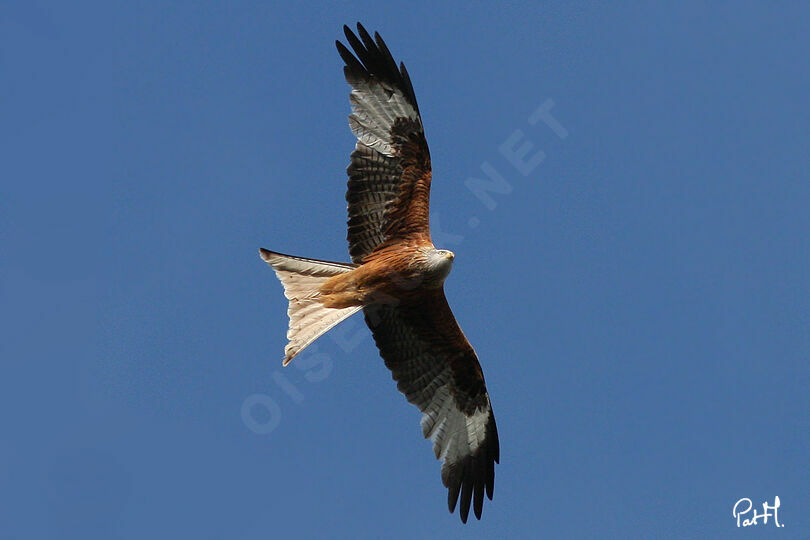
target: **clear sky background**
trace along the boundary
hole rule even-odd
[[[262,539],[303,537],[808,538],[810,531],[810,159],[808,148],[810,8],[745,2],[618,6],[547,2],[518,5],[359,2],[315,7],[294,3],[130,2],[10,2],[0,8],[1,243],[0,538],[199,538]],[[346,261],[345,171],[354,141],[347,124],[349,92],[333,42],[357,19],[382,34],[397,59],[406,61],[419,101],[434,163],[432,206],[435,243],[457,253],[446,288],[453,311],[481,358],[499,428],[502,449],[493,501],[466,527],[447,510],[437,462],[421,436],[418,413],[398,392],[359,316],[337,328],[291,366],[281,369],[287,312],[280,285],[256,252],[259,246],[310,257]],[[757,506],[780,496],[779,522],[738,531],[731,513],[735,501],[748,496]],[[477,197],[468,179],[486,179],[482,166],[504,178],[498,189]],[[532,144],[522,170],[500,149],[506,140]],[[545,104],[560,125],[529,119]]]

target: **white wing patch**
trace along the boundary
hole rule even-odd
[[[484,441],[488,419],[490,414],[489,410],[479,410],[469,417],[459,411],[450,392],[449,383],[445,383],[436,390],[430,402],[423,412],[421,423],[424,437],[432,440],[434,444],[433,448],[436,458],[445,461],[455,462],[461,457],[474,453]],[[450,378],[449,370],[443,373],[439,378]]]
[[[392,128],[397,118],[407,118],[412,120],[419,121],[418,113],[398,90],[384,86],[382,82],[370,80],[348,80],[353,88],[350,95],[350,100],[353,112],[349,117],[349,124],[352,131],[359,141],[371,148],[387,156],[393,156],[391,133]]]

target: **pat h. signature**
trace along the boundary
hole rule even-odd
[[[769,505],[767,500],[762,503],[763,512],[758,514],[757,509],[753,508],[753,504],[750,498],[742,498],[737,501],[732,510],[732,514],[736,521],[737,527],[746,527],[760,524],[760,519],[762,524],[767,524],[769,516],[773,518],[774,525],[777,527],[784,527],[784,524],[780,524],[778,520],[778,510],[781,504],[780,498],[776,495],[773,505]]]

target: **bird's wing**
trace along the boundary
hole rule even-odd
[[[448,489],[448,509],[453,512],[460,495],[460,517],[466,523],[472,500],[476,517],[480,519],[485,491],[492,500],[494,484],[494,465],[499,459],[499,445],[496,426],[482,371],[475,352],[455,320],[442,289],[428,291],[418,306],[378,304],[364,308],[365,317],[386,365],[390,369],[399,389],[423,414],[421,422],[424,436],[433,440],[435,456],[442,461],[442,481]]]
[[[344,25],[346,38],[354,53],[338,41],[336,45],[345,63],[344,74],[352,88],[350,99],[353,111],[349,118],[350,128],[358,140],[347,171],[349,178],[346,197],[348,204],[348,238],[350,254],[354,263],[362,263],[364,258],[382,244],[407,237],[429,243],[429,195],[431,179],[430,156],[412,85],[403,63],[398,67],[381,37],[376,32],[374,38],[358,23],[358,37]]]

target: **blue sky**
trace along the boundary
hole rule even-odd
[[[354,538],[513,537],[797,538],[810,532],[810,211],[808,7],[747,3],[612,6],[550,2],[508,5],[347,3],[339,7],[205,2],[11,2],[0,11],[0,109],[4,180],[0,189],[0,311],[3,331],[0,388],[0,538],[265,538],[342,536]],[[447,511],[437,463],[420,433],[418,412],[398,393],[359,316],[320,339],[308,355],[281,369],[287,307],[273,272],[257,257],[258,246],[323,259],[346,260],[344,173],[354,141],[347,125],[348,91],[334,45],[343,24],[359,20],[381,34],[413,79],[434,161],[432,216],[436,243],[457,253],[445,290],[457,317],[481,358],[502,439],[494,501],[485,503],[483,520],[465,525]],[[779,522],[738,531],[731,511],[736,501],[747,496],[757,505],[780,497]],[[487,179],[483,169],[501,175],[499,189],[475,195],[470,178]],[[516,167],[505,150],[526,143],[528,166]],[[543,105],[557,122],[530,120]]]

